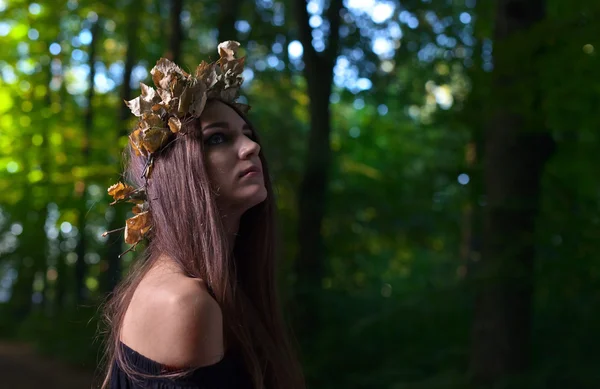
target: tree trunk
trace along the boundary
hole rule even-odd
[[[493,114],[484,136],[484,185],[487,196],[484,217],[482,260],[473,271],[476,293],[470,366],[473,379],[475,384],[493,384],[508,375],[526,371],[530,365],[530,342],[534,257],[534,229],[539,207],[540,183],[545,164],[554,151],[554,143],[549,133],[543,130],[541,123],[537,128],[526,128],[524,117],[512,111],[510,107],[518,91],[515,86],[529,76],[518,66],[504,66],[510,63],[514,54],[508,45],[502,44],[503,40],[515,33],[529,28],[544,17],[545,0],[498,0],[495,33],[495,67],[493,80],[494,100]],[[518,58],[520,62],[533,63],[535,52],[531,51],[532,58]]]
[[[333,78],[333,70],[339,51],[339,29],[342,0],[332,0],[327,13],[330,29],[327,49],[322,53],[318,53],[312,45],[312,34],[305,1],[295,1],[300,41],[304,49],[304,74],[308,88],[310,116],[310,130],[303,176],[299,190],[298,201],[299,218],[298,225],[298,244],[299,250],[296,265],[297,280],[296,285],[296,295],[298,303],[296,319],[301,325],[296,327],[309,334],[312,328],[317,327],[319,320],[318,297],[324,272],[323,259],[324,255],[323,240],[321,233],[322,222],[325,214],[327,186],[331,157],[330,141],[331,125],[331,117],[329,103]]]
[[[87,298],[87,289],[85,283],[88,267],[85,261],[85,255],[87,251],[86,223],[85,219],[87,214],[86,195],[87,184],[84,178],[76,183],[75,188],[76,193],[79,198],[78,221],[78,229],[79,237],[76,249],[77,259],[75,266],[75,276],[76,298],[78,304],[80,304]],[[91,27],[91,33],[92,37],[90,45],[89,62],[90,71],[89,78],[89,87],[87,97],[87,107],[84,117],[82,156],[82,160],[83,166],[89,166],[89,161],[91,132],[93,128],[94,112],[93,108],[95,68],[96,46],[98,41],[99,27],[100,21],[95,21]]]
[[[219,2],[220,8],[219,18],[217,23],[218,35],[218,42],[229,40],[236,40],[237,34],[235,27],[235,23],[239,14],[240,7],[242,0],[222,0]]]
[[[183,0],[171,0],[171,9],[170,14],[171,24],[170,22],[171,31],[168,51],[167,58],[178,64],[181,58],[181,45],[184,38],[181,23],[181,15],[183,8]]]

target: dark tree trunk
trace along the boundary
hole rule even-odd
[[[121,101],[132,99],[131,78],[131,73],[136,61],[137,23],[134,22],[136,18],[136,3],[132,1],[127,9],[129,21],[126,34],[127,48],[125,63],[123,83],[121,89]],[[101,290],[104,292],[112,292],[121,278],[121,260],[119,256],[123,251],[123,245],[124,241],[122,232],[109,235],[107,246],[107,265],[102,282],[102,286]],[[123,227],[125,223],[126,211],[122,206],[115,206],[113,218],[110,221],[108,229],[110,231]],[[127,121],[130,116],[130,109],[122,102],[119,112],[119,118],[118,123],[121,125],[118,137],[126,137],[130,131],[127,127]]]
[[[32,184],[27,181],[23,183],[26,187],[22,198],[18,204],[14,219],[22,223],[23,231],[19,238],[19,245],[16,252],[18,278],[12,288],[12,295],[11,300],[13,319],[18,322],[26,318],[30,313],[33,307],[33,284],[37,271],[46,274],[46,255],[47,239],[45,229],[47,211],[49,183],[48,170],[49,155],[47,133],[45,126],[41,131],[42,138],[41,153],[37,154],[38,150],[32,143],[29,137],[22,160],[24,171],[28,172],[34,169],[40,169],[42,173],[42,180]],[[41,72],[31,77],[30,82],[49,85],[51,76],[49,68],[47,73]],[[38,101],[30,90],[26,95],[26,100],[37,104],[43,102],[46,107],[50,106],[48,95],[43,101]],[[33,109],[31,114],[34,122],[40,109]],[[42,302],[44,302],[45,293],[42,293]],[[46,284],[45,279],[43,292],[45,292]],[[34,108],[40,108],[35,104]],[[37,159],[38,155],[42,158]]]
[[[76,249],[77,259],[75,266],[75,283],[77,304],[81,304],[87,298],[87,289],[85,283],[88,267],[85,261],[85,255],[87,251],[86,223],[85,219],[87,214],[86,195],[86,183],[84,178],[76,183],[75,188],[76,194],[79,198],[78,221],[78,229],[79,237]],[[91,33],[92,37],[90,45],[89,60],[90,73],[89,76],[89,87],[87,97],[87,107],[84,117],[84,128],[82,154],[82,161],[84,166],[88,165],[89,161],[91,133],[93,128],[94,114],[93,105],[94,95],[95,61],[99,30],[100,21],[95,21],[91,27]]]
[[[324,274],[324,247],[321,232],[322,222],[325,214],[328,179],[331,157],[330,141],[331,127],[331,118],[329,102],[332,87],[333,69],[339,50],[339,29],[342,0],[332,0],[327,11],[327,16],[330,26],[330,32],[327,49],[322,53],[318,53],[312,45],[312,34],[305,1],[299,0],[295,2],[300,41],[304,49],[304,74],[308,88],[310,116],[310,130],[303,174],[298,196],[299,200],[298,243],[299,250],[296,265],[297,280],[296,285],[296,295],[298,303],[296,319],[301,326],[297,326],[299,330],[309,332],[318,325],[320,315],[317,301],[317,297],[321,288],[321,281]]]
[[[50,200],[55,198],[53,188],[50,184],[50,168],[52,159],[49,144],[49,128],[44,127],[41,132],[42,136],[42,150],[41,155],[42,159],[40,165],[44,171],[43,179],[40,184],[44,187],[44,192],[46,196],[43,207],[43,214],[47,216],[48,204]],[[48,264],[48,241],[45,229],[45,225],[46,217],[44,217],[44,225],[41,226],[41,232],[44,243],[40,249],[40,263],[44,276],[44,286],[42,295],[45,312],[51,313],[55,310],[54,301],[51,297],[54,297],[54,291],[50,286],[47,278]],[[50,85],[52,78],[51,67],[46,68],[46,86]],[[45,107],[50,107],[52,102],[51,94],[48,92],[43,100]]]
[[[66,294],[68,282],[68,278],[69,274],[66,262],[66,254],[61,251],[57,259],[57,268],[56,268],[58,277],[56,281],[55,288],[55,300],[54,304],[57,312],[61,312],[65,307]],[[58,241],[59,245],[65,240],[59,235]]]
[[[181,23],[181,15],[183,8],[183,0],[171,0],[170,22],[171,32],[170,37],[167,57],[174,62],[178,64],[181,58],[181,45],[184,38]]]
[[[493,83],[494,97],[492,110],[493,114],[484,137],[484,185],[487,197],[484,212],[483,244],[482,259],[474,269],[474,283],[476,294],[470,367],[475,384],[493,384],[508,375],[522,372],[530,367],[530,343],[534,256],[534,229],[539,207],[540,183],[545,164],[554,151],[554,143],[549,133],[545,131],[541,119],[538,125],[511,110],[513,100],[518,102],[516,85],[532,75],[517,66],[505,66],[514,62],[509,45],[502,44],[505,39],[520,31],[526,30],[544,18],[545,0],[499,0],[498,4],[495,33],[495,65]],[[525,63],[534,63],[535,51],[531,51],[531,58],[518,58]]]
[[[237,34],[235,27],[235,23],[239,14],[240,6],[242,2],[241,0],[222,0],[219,2],[220,8],[219,18],[217,24],[218,34],[218,41],[236,40]]]
[[[17,260],[16,268],[18,277],[12,288],[11,304],[12,308],[12,318],[17,322],[24,320],[29,314],[32,309],[33,283],[36,270],[36,266],[39,245],[24,244],[22,243],[16,252]],[[27,190],[27,194],[24,197],[19,207],[25,210],[21,221],[23,225],[23,232],[20,238],[21,242],[40,242],[39,227],[43,228],[44,223],[41,219],[46,215],[30,208],[32,203],[31,190]]]

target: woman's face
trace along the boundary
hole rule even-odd
[[[204,145],[207,170],[212,186],[217,190],[219,207],[231,211],[242,213],[265,200],[267,196],[261,161],[259,157],[260,145],[254,141],[254,134],[246,122],[234,109],[219,101],[213,101],[208,103],[200,118],[200,123]]]

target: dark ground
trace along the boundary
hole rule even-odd
[[[91,388],[94,371],[82,370],[51,358],[38,355],[31,346],[21,343],[14,343],[2,341],[0,345],[0,389],[82,389]]]

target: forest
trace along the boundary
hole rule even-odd
[[[241,100],[253,106],[248,116],[260,133],[277,195],[280,244],[279,281],[286,316],[294,330],[308,388],[331,389],[595,389],[600,387],[600,133],[600,64],[594,47],[600,48],[600,2],[587,0],[119,0],[0,0],[0,388],[51,388],[92,387],[102,352],[101,306],[144,249],[128,252],[121,234],[102,235],[123,226],[129,209],[110,206],[106,188],[120,180],[122,154],[137,120],[123,102],[140,95],[140,81],[151,85],[150,70],[162,56],[192,70],[201,60],[216,59],[219,41],[237,40],[246,59]],[[80,376],[78,384],[64,380]]]

